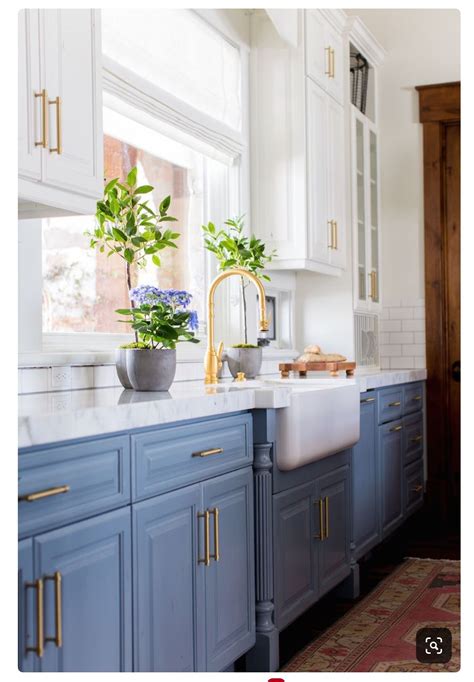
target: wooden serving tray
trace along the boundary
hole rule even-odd
[[[332,376],[338,376],[339,371],[345,371],[347,376],[353,376],[356,366],[356,362],[340,361],[330,361],[310,362],[297,361],[290,363],[280,363],[279,368],[282,378],[288,378],[291,371],[298,372],[300,377],[306,376],[308,371],[329,371]]]

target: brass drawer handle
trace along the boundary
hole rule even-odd
[[[401,405],[401,402],[399,401],[395,401],[388,404],[388,407],[397,407]]]
[[[210,563],[210,554],[209,531],[209,511],[206,510],[205,512],[197,514],[198,519],[203,518],[205,522],[204,531],[204,545],[205,543],[204,552],[204,558],[200,558],[198,555],[198,564],[203,564],[208,567]]]
[[[333,223],[334,237],[334,249],[337,250],[338,250],[338,225],[336,220],[333,220],[332,223]]]
[[[422,440],[422,436],[420,435],[418,435],[410,439],[412,443],[420,442]]]
[[[420,401],[422,400],[422,396],[420,395],[419,395],[412,397],[412,400],[415,401]]]
[[[327,58],[327,69],[324,74],[331,78],[331,47],[326,47],[325,50]]]
[[[315,507],[318,503],[319,507],[319,519],[320,533],[315,535],[314,534],[314,539],[320,539],[322,542],[325,538],[324,537],[324,530],[323,509],[323,501],[324,500],[320,499],[319,500],[314,502]]]
[[[394,432],[401,431],[403,427],[402,425],[398,425],[390,428],[390,432]]]
[[[219,547],[219,508],[214,508],[209,510],[209,512],[214,518],[214,553],[210,554],[210,558],[214,559],[216,562],[220,560]]]
[[[364,403],[370,403],[375,402],[375,398],[371,397],[373,398],[367,398],[360,400],[361,404]]]
[[[62,129],[61,108],[62,104],[61,99],[58,95],[54,100],[49,100],[49,105],[55,105],[56,109],[56,132],[57,136],[56,147],[52,148],[50,146],[49,150],[51,153],[55,151],[58,155],[62,154]]]
[[[205,457],[213,455],[220,454],[224,452],[224,448],[214,448],[212,449],[194,452],[192,453],[192,457]]]
[[[330,241],[328,245],[328,248],[333,249],[335,248],[334,243],[334,237],[333,220],[328,220],[327,223],[330,229]]]
[[[325,510],[326,514],[325,533],[325,537],[329,539],[329,498],[327,495],[325,498]]]
[[[45,148],[47,147],[48,118],[48,95],[46,89],[44,89],[40,92],[34,94],[35,99],[39,97],[42,99],[42,121],[41,125],[42,133],[42,137],[40,141],[35,141],[35,146],[38,147],[39,146]]]
[[[331,59],[331,73],[330,77],[335,78],[335,52],[333,48],[331,48],[331,53],[330,51]]]
[[[51,576],[44,576],[44,581],[49,580],[54,581],[55,591],[55,637],[45,637],[45,642],[53,641],[58,648],[62,647],[62,592],[61,588],[62,582],[61,572],[57,571]]]
[[[18,497],[18,501],[21,502],[23,501],[30,502],[36,501],[45,498],[69,492],[71,487],[68,485],[63,485],[61,486],[55,487],[32,493],[23,495]]]
[[[37,618],[37,643],[35,647],[26,647],[26,652],[34,652],[41,658],[44,652],[44,633],[43,629],[44,617],[44,603],[43,580],[39,579],[32,583],[26,583],[26,589],[32,588],[37,590],[36,596]]]
[[[422,491],[423,490],[423,486],[421,485],[417,485],[412,488],[412,492],[416,492],[417,493]]]

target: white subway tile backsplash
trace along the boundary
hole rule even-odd
[[[402,331],[420,332],[424,332],[425,328],[425,323],[424,319],[403,319],[402,322]]]
[[[390,369],[390,358],[388,357],[380,357],[380,365],[381,369]]]
[[[49,368],[49,390],[53,391],[70,390],[71,388],[71,366],[54,366]]]
[[[115,365],[98,365],[93,368],[94,372],[94,388],[98,388],[103,387],[119,385],[119,381],[116,372]]]
[[[390,357],[390,369],[409,369],[414,368],[414,358],[406,357]]]
[[[414,309],[410,307],[395,307],[389,309],[390,320],[395,320],[412,319],[414,316]]]
[[[390,343],[395,344],[406,344],[414,342],[414,336],[412,332],[391,332],[389,336],[390,336]]]
[[[418,369],[419,368],[426,368],[426,358],[424,357],[415,357],[414,360],[414,367]]]
[[[400,320],[380,320],[380,332],[397,332],[401,331],[401,324],[402,324]]]
[[[72,379],[71,383],[72,389],[86,389],[91,388],[94,384],[94,366],[76,366],[71,368],[72,370]]]
[[[419,320],[424,320],[425,318],[425,308],[423,307],[413,308],[413,318]]]
[[[22,381],[23,393],[32,393],[48,391],[48,373],[49,368],[29,368],[26,370],[22,370],[23,374]]]
[[[402,356],[402,346],[399,344],[389,344],[380,346],[380,356],[389,357],[398,356]]]
[[[420,332],[415,332],[414,335],[414,342],[417,344],[421,344],[425,345],[426,343],[426,336],[424,331]]]
[[[379,334],[379,345],[385,345],[390,343],[390,333],[388,332],[382,332],[380,333]]]
[[[425,357],[425,344],[408,344],[403,346],[403,350],[402,354],[405,356],[420,357]]]

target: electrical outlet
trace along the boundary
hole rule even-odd
[[[56,367],[50,367],[50,390],[71,390],[71,366],[58,366]]]

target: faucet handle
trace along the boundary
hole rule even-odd
[[[236,381],[241,382],[246,381],[245,373],[243,372],[238,372],[236,377]]]
[[[223,363],[222,359],[224,346],[224,342],[220,340],[217,351],[218,369],[219,371],[222,367]]]

